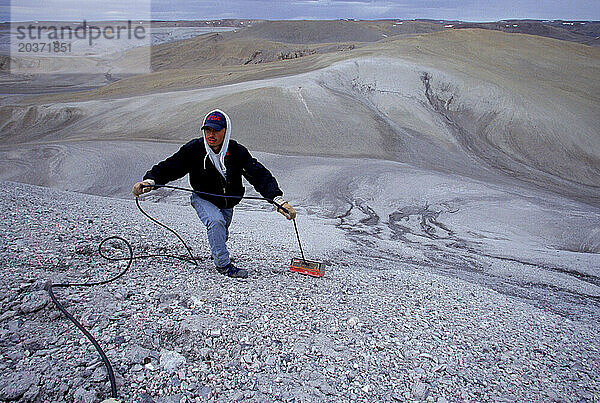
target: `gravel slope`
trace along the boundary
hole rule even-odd
[[[297,254],[290,224],[275,213],[246,204],[235,211],[230,246],[237,263],[252,270],[248,281],[230,280],[215,273],[206,259],[208,244],[191,207],[143,202],[148,211],[176,228],[202,260],[199,267],[163,259],[136,261],[130,272],[119,281],[87,291],[76,289],[58,290],[59,297],[99,339],[117,371],[121,396],[126,402],[235,401],[515,401],[592,401],[600,392],[598,377],[600,359],[598,322],[561,316],[483,286],[439,274],[415,263],[372,256],[368,247],[361,248],[336,225],[336,220],[307,215],[301,206],[299,223],[308,256],[329,262],[328,273],[321,280],[288,273],[288,258]],[[116,233],[130,240],[136,254],[159,251],[182,254],[183,248],[161,229],[144,220],[131,201],[79,194],[1,181],[1,283],[0,344],[2,352],[0,398],[46,401],[94,401],[110,393],[104,372],[90,344],[48,303],[35,280],[92,279],[118,269],[98,258],[95,247],[102,238]]]

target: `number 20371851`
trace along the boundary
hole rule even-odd
[[[18,43],[18,52],[35,53],[71,53],[71,42],[63,42],[55,41],[53,42],[22,42]]]

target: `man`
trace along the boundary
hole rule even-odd
[[[214,194],[210,195],[192,193],[191,203],[206,228],[214,263],[218,272],[230,277],[247,278],[248,274],[247,270],[236,267],[231,263],[226,243],[228,236],[228,229],[232,219],[233,208],[242,199],[219,196],[242,196],[245,191],[242,182],[242,174],[263,197],[273,200],[288,211],[277,210],[289,219],[294,219],[297,214],[289,203],[285,200],[276,180],[268,170],[253,157],[245,147],[231,139],[231,123],[229,118],[223,111],[216,109],[205,116],[202,128],[205,137],[195,139],[182,146],[174,155],[155,165],[145,175],[142,181],[135,184],[132,191],[135,197],[150,191],[153,185],[162,185],[189,174],[190,184],[194,190]]]

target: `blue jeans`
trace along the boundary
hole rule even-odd
[[[211,202],[201,198],[194,192],[191,196],[191,203],[200,219],[206,227],[209,242],[214,263],[218,267],[222,267],[227,266],[230,262],[229,253],[226,244],[229,233],[228,229],[232,219],[233,212],[233,208],[221,209],[216,206]]]

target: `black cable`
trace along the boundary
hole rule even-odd
[[[136,204],[138,208],[142,213],[144,215],[149,219],[159,225],[165,228],[171,232],[180,240],[187,250],[192,259],[194,264],[197,265],[199,264],[193,255],[190,249],[178,233],[164,224],[163,224],[146,213],[141,207],[139,203],[139,198],[136,197]]]
[[[62,313],[70,320],[74,323],[77,328],[83,332],[83,333],[92,343],[101,357],[102,360],[105,365],[110,382],[111,386],[111,397],[117,399],[117,394],[116,383],[114,373],[111,365],[106,355],[99,344],[91,334],[61,305],[55,296],[52,289],[53,285],[50,283],[47,288],[50,297],[53,302]],[[71,286],[68,284],[61,284],[60,286],[66,287]]]
[[[130,267],[133,259],[133,251],[131,246],[127,240],[118,236],[111,236],[102,240],[98,247],[98,251],[99,255],[109,260],[129,260],[127,267],[120,273],[116,276],[102,281],[87,283],[74,283],[54,284],[53,287],[61,287],[80,286],[85,287],[106,284],[116,280],[124,275]],[[103,244],[112,239],[118,239],[124,242],[127,246],[129,250],[130,257],[128,258],[116,259],[105,256],[102,252],[102,248]]]
[[[193,193],[200,195],[204,195],[227,198],[244,199],[264,200],[274,205],[279,209],[283,210],[287,214],[289,215],[289,211],[281,205],[276,202],[272,199],[264,197],[256,196],[243,196],[223,195],[205,192],[199,191],[192,189],[180,187],[169,185],[145,185],[143,184],[139,186],[142,188],[148,187],[151,188],[167,188],[177,190],[185,191]]]
[[[70,321],[74,323],[77,328],[87,337],[94,346],[99,354],[106,368],[111,386],[111,394],[113,398],[117,398],[116,382],[113,369],[106,355],[101,347],[94,337],[85,328],[77,319],[70,314],[58,300],[54,294],[53,287],[59,287],[63,288],[79,286],[80,287],[90,287],[92,286],[106,284],[116,280],[125,274],[131,266],[134,258],[132,248],[128,241],[118,236],[112,236],[104,239],[99,245],[99,254],[104,257],[101,250],[103,244],[107,241],[113,239],[118,239],[123,241],[127,246],[129,250],[129,254],[128,263],[125,269],[117,275],[106,280],[87,283],[66,283],[52,284],[50,281],[47,286],[47,290],[53,302],[57,307]]]
[[[66,283],[52,284],[52,282],[47,283],[46,288],[52,301],[56,306],[91,342],[100,356],[106,368],[111,386],[111,397],[117,399],[117,394],[116,381],[113,369],[110,362],[105,353],[97,341],[73,315],[68,312],[56,297],[53,291],[53,287],[61,288],[74,287],[88,287],[110,283],[120,278],[128,271],[132,264],[133,260],[152,257],[168,257],[177,259],[197,265],[198,262],[185,242],[174,230],[150,216],[142,209],[136,197],[136,205],[143,214],[151,220],[175,234],[185,247],[190,255],[191,259],[169,254],[154,254],[134,256],[131,244],[123,238],[118,236],[111,236],[103,239],[98,247],[98,254],[109,261],[118,261],[127,260],[128,263],[124,270],[115,276],[106,280],[83,283]],[[122,258],[116,258],[105,255],[102,251],[102,247],[108,240],[119,240],[125,243],[129,252],[129,256]]]
[[[198,265],[198,261],[193,255],[191,250],[179,234],[171,228],[155,219],[145,212],[140,205],[138,198],[136,196],[136,205],[142,214],[152,221],[173,233],[181,242],[185,247],[191,258],[189,259],[179,256],[167,254],[153,254],[133,256],[133,249],[128,241],[121,237],[117,236],[111,236],[103,239],[98,246],[98,252],[100,256],[110,261],[118,261],[127,260],[128,262],[124,270],[115,276],[106,280],[84,283],[64,283],[54,284],[50,281],[47,283],[46,288],[52,301],[57,307],[90,341],[94,346],[99,354],[106,368],[111,386],[111,392],[112,398],[117,399],[117,393],[116,382],[113,369],[109,360],[101,347],[94,337],[84,327],[74,316],[70,314],[58,300],[53,291],[53,287],[61,288],[76,287],[88,287],[107,284],[116,280],[123,276],[130,268],[134,260],[153,257],[166,257],[178,259],[193,264]],[[247,196],[233,196],[221,195],[197,191],[190,189],[167,185],[152,185],[149,187],[156,188],[161,187],[190,192],[200,194],[230,198],[245,199],[265,200],[274,205],[289,215],[289,211],[273,200],[265,197]],[[119,240],[125,243],[129,251],[129,257],[117,258],[106,256],[102,251],[102,247],[108,240]],[[303,259],[304,261],[304,256],[295,220],[294,224]]]

